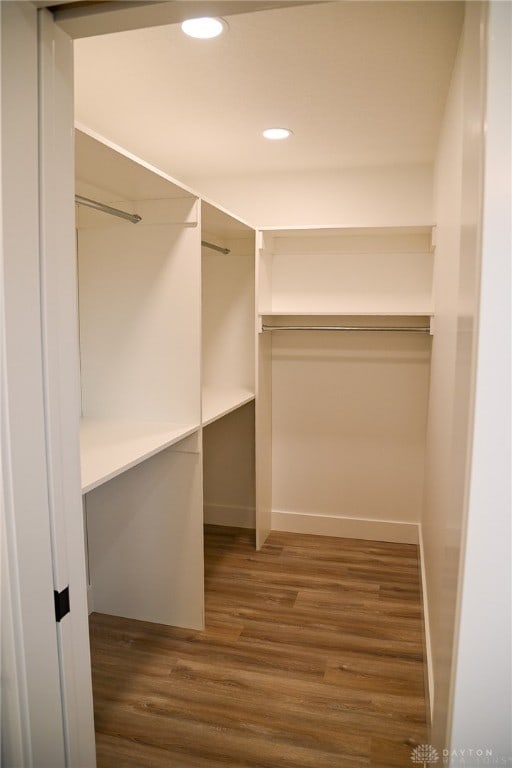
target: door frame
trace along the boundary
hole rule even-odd
[[[70,612],[57,625],[66,754],[66,764],[73,767],[96,765],[87,600],[86,551],[81,489],[80,450],[80,421],[81,409],[75,212],[74,197],[74,107],[73,40],[56,24],[49,10],[38,10],[39,77],[39,146],[41,321],[49,508],[52,535],[54,587],[59,593],[69,588]]]
[[[80,409],[74,230],[73,74],[72,41],[55,23],[50,11],[38,11],[32,3],[0,3],[1,148],[0,355],[1,534],[2,594],[2,764],[27,768],[95,768],[95,751],[91,675],[87,625],[84,537],[82,519],[78,438]],[[57,622],[54,595],[69,587],[70,611]]]
[[[53,600],[52,546],[48,497],[41,333],[39,226],[37,13],[30,3],[1,3],[1,113],[1,320],[1,460],[3,487],[2,512],[2,693],[2,761],[10,765],[59,767],[65,765],[65,754],[57,636]]]

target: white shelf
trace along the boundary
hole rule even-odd
[[[202,424],[205,426],[221,418],[231,412],[255,399],[255,394],[248,389],[238,388],[221,389],[211,388],[205,388],[203,391],[203,413]]]
[[[179,424],[152,422],[140,422],[86,419],[82,419],[80,436],[81,454],[82,493],[88,492],[143,461],[194,433],[200,426],[196,424]]]
[[[407,317],[432,315],[432,288],[433,258],[429,233],[426,228],[382,229],[303,231],[271,233],[267,247],[261,250],[259,311],[262,316],[330,316]]]
[[[268,233],[274,237],[280,237],[287,238],[291,236],[308,237],[319,237],[333,235],[339,236],[356,235],[361,235],[426,234],[430,235],[433,229],[436,225],[432,222],[413,225],[397,223],[385,226],[376,226],[369,224],[365,226],[353,227],[341,227],[338,225],[304,225],[299,227],[295,226],[267,226],[262,229],[263,234]]]

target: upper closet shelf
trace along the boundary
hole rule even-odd
[[[296,315],[339,316],[428,316],[432,314],[432,287],[434,258],[432,250],[432,231],[426,227],[389,228],[368,229],[337,229],[263,231],[260,237],[259,286],[258,314],[272,316]]]
[[[334,225],[321,226],[315,225],[306,226],[264,227],[259,230],[265,239],[267,235],[271,238],[288,238],[292,237],[309,238],[328,237],[333,236],[338,237],[357,236],[387,237],[397,235],[428,235],[429,238],[434,239],[435,223],[426,223],[413,225],[397,223],[386,226],[375,226],[371,225],[355,227],[346,227]]]
[[[177,443],[200,429],[198,424],[175,424],[152,422],[138,422],[88,419],[82,419],[80,434],[82,489],[82,493],[86,493],[163,450]]]
[[[202,425],[206,426],[248,403],[255,399],[255,394],[247,389],[241,388],[217,389],[212,387],[208,387],[203,390],[203,410]]]

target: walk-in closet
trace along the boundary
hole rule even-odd
[[[113,55],[139,85],[140,99],[156,98],[157,92],[142,84],[142,73],[148,75],[152,49],[157,69],[172,68],[167,47],[171,42],[182,55],[191,88],[202,94],[206,135],[189,126],[199,156],[230,110],[219,89],[217,112],[203,87],[200,67],[209,67],[207,47],[187,42],[177,27],[126,32],[141,72],[134,71],[121,35],[111,35],[107,47],[100,37],[78,42],[76,131],[78,294],[82,377],[82,459],[99,763],[113,761],[117,746],[139,725],[123,723],[109,683],[109,668],[128,663],[121,646],[126,632],[138,654],[155,641],[170,643],[169,655],[148,662],[175,676],[175,688],[155,679],[170,731],[186,741],[184,749],[169,744],[154,721],[154,747],[161,742],[170,758],[222,764],[222,745],[216,745],[208,729],[224,724],[229,734],[225,755],[240,762],[253,760],[239,751],[237,717],[258,731],[259,689],[247,714],[222,714],[225,699],[219,676],[233,685],[251,685],[243,675],[257,668],[266,681],[268,657],[255,662],[265,642],[273,655],[304,653],[303,641],[321,623],[328,635],[310,640],[323,683],[339,686],[334,699],[348,707],[348,690],[363,716],[361,678],[355,687],[352,669],[368,677],[375,710],[367,730],[378,740],[382,690],[392,691],[387,706],[397,724],[389,744],[382,745],[384,765],[403,765],[411,759],[411,749],[427,737],[433,668],[430,632],[438,632],[435,618],[426,624],[428,570],[433,536],[424,506],[432,506],[436,483],[432,471],[442,361],[438,358],[446,337],[443,275],[448,249],[441,200],[443,175],[456,174],[457,153],[444,166],[438,158],[435,176],[419,164],[325,173],[321,183],[305,172],[293,190],[286,175],[270,174],[262,146],[255,146],[252,176],[244,170],[251,158],[240,157],[226,179],[187,170],[187,140],[176,153],[176,145],[161,143],[166,170],[151,165],[157,154],[143,137],[153,131],[157,144],[162,128],[155,121],[130,132],[129,103],[120,84],[116,96],[124,123],[122,127],[103,97],[103,77]],[[426,87],[449,99],[451,69],[459,73],[455,50],[463,22],[462,5],[449,4],[431,14],[426,7],[357,5],[352,9],[341,2],[234,16],[210,64],[234,91],[238,76],[223,69],[222,46],[283,34],[287,14],[303,26],[323,30],[327,47],[334,46],[329,23],[371,24],[381,15],[382,37],[403,48]],[[427,41],[444,37],[436,64],[445,80],[429,75],[411,47],[395,36],[400,25],[413,37],[421,28]],[[331,751],[338,749],[326,732],[316,752],[308,740],[307,730],[293,738],[304,765],[331,765]],[[437,152],[453,152],[460,140],[449,107]],[[344,759],[378,764],[377,747],[345,746]],[[218,671],[194,649],[197,643],[215,657],[219,638],[226,644]],[[201,739],[202,707],[221,707]],[[91,199],[138,218],[126,220],[82,201]],[[190,733],[176,719],[175,708],[180,700],[190,716]],[[211,698],[197,700],[188,687],[203,680]],[[292,738],[288,724],[270,731],[277,744]],[[175,97],[186,115],[194,102],[180,87]],[[262,52],[277,67],[281,59],[268,41]],[[279,166],[288,149],[269,147]],[[232,121],[245,119],[239,103],[233,104]],[[121,741],[108,719],[120,716]],[[262,764],[274,767],[261,742]],[[301,146],[301,126],[289,142]],[[312,63],[320,53],[305,42]],[[397,655],[378,666],[379,653]],[[101,71],[101,81],[93,78],[87,67]],[[242,56],[240,66],[257,76]],[[280,751],[277,765],[289,765]]]
[[[432,320],[433,227],[260,230],[255,253],[255,230],[148,166],[83,131],[77,130],[77,251],[82,393],[82,470],[92,607],[98,611],[199,629],[203,623],[202,522],[256,528],[260,547],[271,529],[418,543],[417,527],[421,514]],[[254,410],[256,351],[258,372],[258,425],[256,443]],[[257,263],[257,315],[255,257]]]
[[[341,549],[325,582],[331,609],[338,604],[338,588],[370,597],[392,595],[387,610],[394,612],[401,598],[406,618],[399,630],[373,620],[379,648],[389,643],[408,660],[401,672],[405,697],[409,671],[415,696],[408,703],[413,721],[410,740],[424,733],[425,703],[416,686],[423,656],[416,549],[422,500],[432,318],[433,227],[254,229],[133,156],[85,130],[76,130],[77,269],[82,393],[81,457],[95,687],[102,712],[105,680],[102,659],[111,657],[105,631],[112,634],[112,665],[118,664],[116,632],[133,632],[136,625],[103,623],[101,615],[139,622],[143,638],[149,623],[198,631],[227,633],[227,637],[269,631],[239,622],[254,615],[264,624],[300,620],[299,636],[308,631],[307,600],[311,601],[311,621],[316,625],[311,577],[295,575],[302,589],[295,591],[290,581],[284,600],[271,572],[261,570],[268,556],[294,548],[293,532],[299,534],[301,556],[312,563],[323,555],[300,540],[300,534],[329,536],[325,543]],[[242,557],[257,573],[232,571],[236,591],[232,595],[220,575],[228,560]],[[371,576],[371,565],[400,562],[408,578],[388,574],[386,591],[381,577]],[[367,539],[368,565],[364,547],[347,570],[343,563],[355,556],[346,539]],[[99,757],[107,761],[106,732],[98,713]],[[284,549],[270,537],[271,530],[292,532]],[[361,568],[360,583],[348,588],[346,578]],[[310,758],[326,765],[326,744]],[[246,530],[245,554],[237,554],[241,530]],[[397,639],[405,634],[415,645],[400,647]],[[286,620],[287,609],[295,603],[300,609]],[[319,668],[330,662],[317,650]],[[271,642],[278,656],[279,631]],[[203,553],[203,524],[209,545]],[[255,559],[256,549],[263,551],[261,564]],[[374,647],[364,663],[372,665]],[[267,611],[277,601],[277,615]],[[333,623],[331,613],[320,620]]]
[[[507,562],[500,476],[509,443],[485,430],[487,414],[502,427],[503,354],[508,339],[499,321],[504,236],[493,245],[488,218],[499,214],[506,154],[501,126],[510,125],[503,61],[511,19],[507,3],[454,0],[221,2],[47,3],[2,4],[2,211],[6,285],[6,333],[0,335],[1,360],[8,363],[1,398],[9,577],[8,654],[31,683],[8,677],[30,717],[27,768],[41,755],[41,768],[96,768],[129,768],[396,768],[432,761],[449,747],[489,747],[496,756],[506,755],[503,653],[505,608],[495,583]],[[181,24],[197,8],[216,19],[217,37],[191,37]],[[43,629],[40,662],[35,673],[32,639],[37,620]],[[31,568],[39,574],[41,590],[29,590]],[[43,690],[49,691],[47,712],[38,720]],[[469,701],[486,710],[467,715]]]

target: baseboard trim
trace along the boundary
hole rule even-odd
[[[419,555],[422,593],[422,605],[424,621],[424,642],[425,664],[425,684],[427,703],[427,714],[430,718],[430,724],[432,724],[433,718],[434,685],[432,649],[429,621],[429,615],[428,598],[423,538],[421,525],[419,525]]]
[[[219,525],[255,529],[255,509],[250,507],[232,506],[209,504],[205,504],[203,508],[203,518],[205,524]]]
[[[272,510],[271,530],[330,536],[392,542],[397,543],[408,543],[418,545],[419,541],[419,524],[394,521],[386,521],[361,518],[342,517]]]

